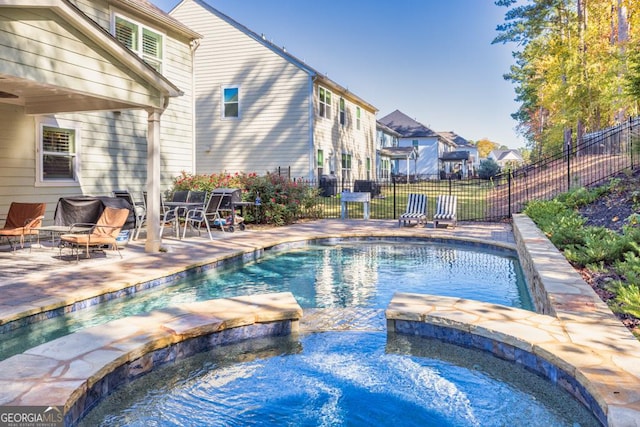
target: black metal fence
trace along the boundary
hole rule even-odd
[[[366,191],[371,192],[370,219],[395,219],[405,211],[409,193],[427,194],[429,218],[434,213],[437,194],[457,195],[457,221],[507,221],[512,214],[521,212],[529,200],[548,200],[571,189],[589,186],[603,182],[622,172],[634,170],[640,165],[640,116],[611,128],[585,135],[580,143],[568,144],[558,151],[532,164],[500,173],[489,180],[476,178],[454,179],[441,179],[435,176],[431,179],[393,178],[387,181],[356,181],[349,188],[334,180],[328,179],[309,184],[319,187],[323,196],[319,198],[321,216],[325,218],[337,218],[341,216],[340,195],[342,191]],[[362,206],[359,202],[348,205],[349,217],[362,217]]]

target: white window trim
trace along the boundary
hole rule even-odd
[[[222,120],[228,120],[232,121],[236,120],[240,120],[242,116],[242,90],[240,85],[222,85],[220,91],[220,102],[221,100],[220,109],[220,116]],[[238,89],[238,117],[229,117],[225,116],[225,106],[224,93],[225,89]]]
[[[339,124],[343,127],[346,127],[347,123],[347,104],[346,100],[342,97],[340,97],[338,103],[338,120]]]
[[[342,181],[343,185],[351,185],[353,173],[353,156],[351,152],[343,151],[341,154],[340,163],[341,169],[341,173]],[[348,156],[349,163],[349,167],[345,168],[342,161],[344,156]]]
[[[164,73],[165,64],[166,46],[166,33],[163,32],[142,23],[131,18],[125,14],[118,11],[113,11],[111,15],[111,20],[110,25],[111,27],[110,32],[115,38],[116,32],[116,17],[119,17],[133,24],[137,25],[140,30],[146,29],[161,36],[162,38],[162,44],[161,48],[162,52],[162,57],[154,59],[159,60],[160,64],[160,68],[159,72]],[[139,57],[144,60],[142,48],[142,44],[141,42],[139,48],[138,46],[138,51],[132,51]],[[142,42],[142,34],[140,34],[140,39]]]
[[[80,159],[81,137],[82,129],[80,123],[67,120],[61,120],[51,117],[40,117],[35,120],[36,130],[36,176],[35,187],[75,187],[80,186],[79,176],[80,170]],[[43,149],[42,140],[44,127],[51,127],[63,129],[70,129],[74,131],[75,135],[75,146],[74,179],[44,180],[43,173],[43,163],[42,159],[43,153]]]
[[[322,86],[318,86],[318,115],[323,118],[330,119],[332,114],[333,100],[334,97],[332,92],[328,89]],[[320,94],[321,89],[325,92],[325,101],[322,101]],[[320,114],[320,104],[324,104],[324,114]],[[327,105],[326,98],[326,94],[329,94],[330,101]]]

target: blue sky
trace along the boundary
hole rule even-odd
[[[514,45],[490,45],[496,34],[496,26],[504,21],[505,8],[495,6],[493,0],[396,0],[392,2],[363,0],[205,0],[212,6],[259,34],[264,34],[267,38],[376,107],[380,118],[397,109],[436,131],[453,131],[465,138],[476,141],[483,138],[514,148],[524,147],[524,140],[516,135],[516,123],[509,115],[517,110],[513,85],[502,78],[513,62],[511,54]],[[167,12],[178,4],[178,0],[150,0]]]

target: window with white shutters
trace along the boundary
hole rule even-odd
[[[163,54],[163,35],[149,28],[116,14],[115,19],[114,32],[116,39],[143,59],[148,64],[159,72],[162,72]]]

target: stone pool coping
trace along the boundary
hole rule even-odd
[[[106,324],[87,328],[38,346],[0,362],[0,404],[12,406],[53,406],[62,409],[65,427],[74,425],[101,400],[117,388],[164,364],[177,361],[220,345],[258,337],[288,335],[297,331],[302,310],[290,292],[247,296],[181,304],[146,314],[114,320]]]

